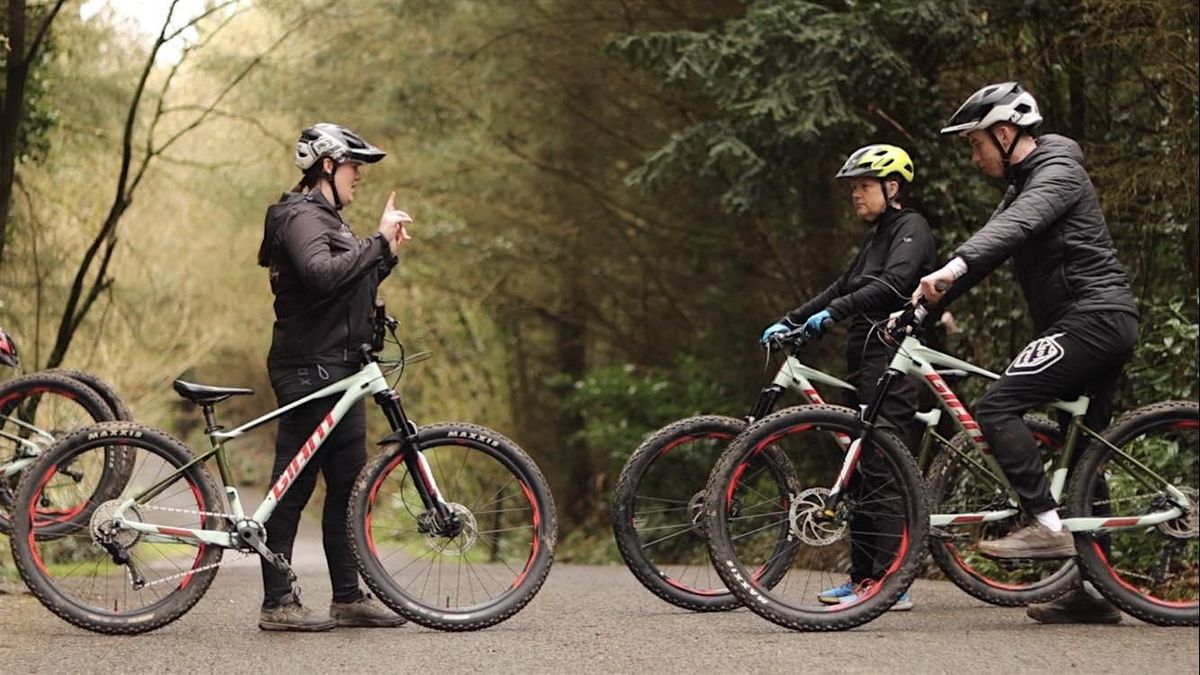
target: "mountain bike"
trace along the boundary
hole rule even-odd
[[[695,611],[726,611],[742,605],[715,573],[709,556],[700,516],[705,483],[722,450],[752,422],[773,412],[784,393],[794,391],[810,404],[824,404],[815,384],[853,392],[853,385],[801,363],[799,355],[811,338],[805,331],[794,331],[789,339],[778,344],[790,350],[770,385],[761,390],[747,418],[707,415],[681,419],[649,435],[629,457],[614,487],[611,509],[613,533],[623,560],[643,586],[672,605]],[[935,561],[945,574],[974,596],[996,604],[1024,604],[1058,596],[1070,586],[1069,571],[1056,580],[1049,597],[1033,584],[1020,584],[985,565],[973,564],[969,556],[935,555]],[[919,447],[912,450],[922,475],[930,466],[938,466],[939,493],[949,496],[966,488],[956,484],[953,460],[970,441],[961,434],[947,440],[939,431],[943,411],[936,406],[914,416],[925,429]],[[764,472],[782,489],[794,471],[786,454],[769,449],[749,473]],[[1024,421],[1045,449],[1061,446],[1059,427],[1044,417],[1028,415]],[[938,369],[945,382],[953,382],[973,374],[957,368]],[[767,585],[778,569],[764,567],[755,571]],[[844,448],[849,447],[850,436],[835,433],[834,440]],[[1005,593],[991,593],[993,587],[1003,587]],[[941,542],[931,542],[931,547],[945,548]]]
[[[923,318],[923,306],[911,307],[883,334],[897,349],[870,405],[858,416],[837,408],[813,406],[784,410],[756,422],[726,450],[711,475],[703,504],[710,550],[722,579],[748,607],[771,621],[797,630],[834,630],[861,625],[887,610],[910,584],[919,564],[919,542],[932,525],[935,551],[975,563],[963,550],[1021,524],[1016,495],[991,455],[977,425],[935,370],[935,366],[959,368],[987,376],[983,369],[928,348],[913,334]],[[1168,402],[1132,410],[1101,435],[1082,424],[1088,398],[1051,403],[1072,418],[1052,472],[1051,489],[1057,499],[1068,482],[1065,525],[1074,533],[1080,569],[1108,599],[1137,618],[1165,625],[1197,625],[1197,521],[1198,403]],[[940,462],[941,470],[970,477],[944,481],[957,487],[953,513],[933,497],[929,520],[914,464],[898,449],[899,440],[877,426],[878,404],[894,381],[906,374],[919,375],[970,440],[970,451]],[[862,583],[850,603],[822,606],[815,597],[836,569],[840,574],[851,554],[873,554],[877,573]],[[746,482],[744,466],[769,449],[785,453],[804,475],[795,477],[793,493],[771,492],[772,484],[760,480]],[[1002,564],[1030,568],[1036,585],[1064,584],[1070,572],[1065,561],[1017,561]],[[858,545],[845,535],[856,516],[873,528],[873,550],[851,550]],[[779,555],[787,556],[788,572],[771,587],[758,583],[751,572],[765,565],[780,566]],[[830,431],[858,437],[849,451],[830,441]],[[1072,459],[1084,436],[1090,439],[1072,472]],[[796,546],[780,553],[778,537],[789,536]]]
[[[111,386],[95,375],[85,371],[69,369],[50,369],[16,377],[0,384],[0,533],[9,534],[13,501],[21,473],[45,450],[72,430],[100,421],[132,419],[132,415]],[[37,527],[47,537],[64,532],[91,517],[84,507],[88,500],[67,500],[65,495],[102,494],[117,490],[131,468],[121,455],[114,451],[102,462],[76,468],[71,476],[76,489],[47,496],[39,508]]]
[[[361,347],[361,370],[312,394],[227,431],[216,422],[214,405],[233,396],[253,394],[251,389],[207,386],[176,380],[174,390],[201,408],[211,449],[195,456],[186,445],[161,430],[127,422],[106,422],[76,431],[52,446],[26,471],[18,490],[12,540],[13,556],[22,578],[42,604],[69,623],[101,633],[132,634],[154,630],[183,616],[209,589],[226,549],[260,557],[296,580],[287,561],[266,548],[264,527],[278,502],[349,409],[362,398],[370,395],[390,424],[391,432],[380,440],[381,453],[366,465],[351,495],[347,518],[352,548],[366,582],[384,604],[418,624],[446,630],[475,630],[510,618],[533,598],[550,570],[556,538],[556,518],[552,496],[538,467],[515,443],[495,431],[471,424],[445,423],[419,427],[407,417],[398,395],[384,378],[396,372],[397,383],[407,360],[395,332],[396,322],[380,313],[374,341]],[[230,471],[224,444],[298,406],[334,395],[339,397],[252,515],[245,513]],[[41,537],[32,516],[44,495],[78,464],[115,447],[134,457],[132,474],[120,493],[93,506],[90,521],[57,538]],[[399,359],[381,361],[385,330],[400,349]],[[220,483],[204,467],[215,457]]]
[[[659,597],[675,606],[696,611],[725,611],[741,605],[716,577],[699,526],[703,488],[714,462],[724,447],[746,428],[747,424],[771,412],[785,391],[797,391],[810,403],[824,403],[813,383],[853,392],[853,385],[803,364],[797,357],[808,336],[797,342],[769,385],[761,390],[746,419],[711,414],[681,419],[648,436],[629,457],[615,485],[611,505],[613,533],[623,560],[642,585]],[[783,486],[793,472],[785,455],[771,452],[754,468]],[[758,572],[769,581],[775,571],[764,568]],[[851,439],[844,437],[838,441],[848,445]]]

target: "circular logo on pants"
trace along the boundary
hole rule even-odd
[[[1013,376],[1037,374],[1042,372],[1061,359],[1066,352],[1057,340],[1066,333],[1058,333],[1053,335],[1040,338],[1027,345],[1017,357],[1013,360],[1005,371],[1005,375]]]

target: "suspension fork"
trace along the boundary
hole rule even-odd
[[[784,387],[776,384],[771,384],[761,390],[759,395],[755,402],[747,419],[747,423],[752,423],[764,417],[772,412],[780,395],[785,391]]]
[[[825,515],[831,517],[835,514],[844,490],[848,485],[859,462],[864,447],[871,448],[876,427],[875,421],[878,417],[883,401],[896,381],[904,376],[899,370],[889,367],[879,380],[872,399],[860,415],[862,426],[862,434],[851,442],[836,481],[832,487],[826,505]]]
[[[405,414],[398,392],[388,390],[374,394],[374,399],[383,412],[393,432],[381,439],[380,444],[395,442],[400,445],[400,450],[409,473],[413,478],[413,484],[426,509],[435,513],[438,522],[446,524],[455,522],[457,518],[448,506],[442,496],[427,462],[420,451],[416,427]]]

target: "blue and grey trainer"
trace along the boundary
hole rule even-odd
[[[906,590],[887,611],[909,611],[913,609],[913,603],[908,592]],[[857,593],[852,593],[840,599],[838,604],[850,604],[856,602],[858,598]]]
[[[906,590],[899,598],[889,609],[888,611],[909,611],[913,609],[913,603],[908,592]]]
[[[850,604],[858,601],[858,592],[860,585],[848,581],[840,585],[822,591],[818,596],[818,600],[824,604]],[[888,611],[908,611],[913,609],[913,603],[908,592],[906,590]]]
[[[851,579],[844,582],[844,583],[822,591],[818,595],[818,599],[821,603],[833,605],[841,603],[843,598],[855,595],[855,590],[857,586]]]

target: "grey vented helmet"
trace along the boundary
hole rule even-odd
[[[304,129],[295,147],[294,162],[302,171],[307,171],[322,158],[329,157],[339,164],[346,161],[369,163],[377,162],[385,157],[386,153],[346,127],[330,123],[319,123]]]
[[[967,99],[954,114],[940,133],[964,135],[972,131],[987,129],[997,123],[1006,122],[1029,131],[1043,120],[1033,96],[1015,81],[997,84],[990,84],[978,90]]]

